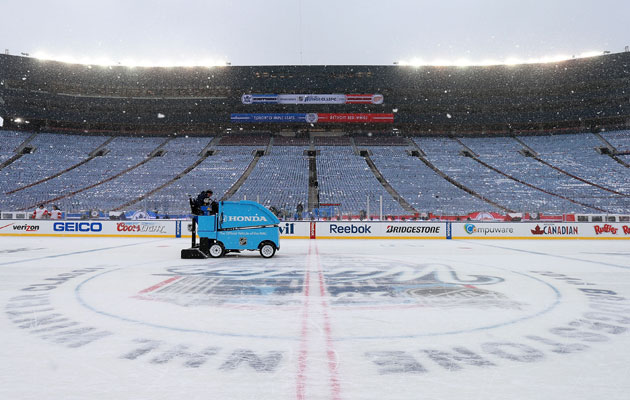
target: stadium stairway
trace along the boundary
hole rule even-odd
[[[630,164],[629,164],[617,156],[622,155],[627,155],[627,153],[618,151],[616,147],[614,146],[599,133],[595,133],[595,135],[598,139],[604,143],[604,146],[596,149],[600,154],[608,156],[618,163],[622,165],[627,168],[630,168]]]
[[[173,138],[168,138],[156,148],[144,159],[138,163],[127,168],[113,175],[95,183],[81,188],[68,193],[64,193],[64,194],[29,205],[18,209],[20,211],[28,210],[32,209],[41,203],[53,203],[63,199],[69,198],[83,192],[99,186],[120,177],[129,172],[147,163],[157,156],[161,156],[160,152],[164,145],[169,142]]]
[[[511,213],[515,212],[515,211],[484,196],[454,179],[442,171],[429,160],[423,150],[419,147],[417,143],[410,139],[409,140],[410,144],[417,151],[412,153],[416,157],[428,167],[441,177],[454,186],[479,199],[485,202],[506,212]]]
[[[552,196],[557,197],[575,204],[604,213],[608,213],[608,211],[593,205],[584,203],[568,197],[532,184],[511,175],[495,167],[480,159],[478,155],[464,144],[459,138],[452,138],[463,146],[462,155],[470,158],[484,167],[497,173],[511,180],[526,186],[530,188]]]
[[[170,180],[147,192],[142,195],[123,204],[115,208],[111,211],[118,211],[123,210],[133,205],[142,201],[161,190],[171,185],[176,181],[180,179],[186,175],[209,157],[213,155],[215,151],[212,146],[213,146],[214,139],[210,144],[203,149],[200,154],[200,158],[177,175]]]
[[[364,158],[367,164],[379,182],[392,197],[393,199],[397,201],[404,210],[412,214],[416,214],[419,212],[401,196],[397,192],[380,172],[377,167],[371,159],[368,150],[359,150],[359,154]]]
[[[107,153],[107,149],[106,146],[114,140],[114,137],[110,137],[110,138],[100,145],[93,151],[89,154],[87,158],[67,168],[57,172],[49,176],[39,180],[20,187],[14,189],[5,193],[5,194],[9,195],[45,182],[49,181],[77,168],[89,162],[95,158],[103,155]]]
[[[319,199],[319,187],[317,173],[316,150],[311,150],[307,153],[309,160],[309,181],[308,200],[308,204],[307,209],[310,211],[314,209],[319,208],[320,204]]]
[[[38,135],[36,134],[32,134],[17,148],[15,152],[16,154],[11,157],[1,164],[0,165],[0,170],[1,170],[8,166],[20,158],[25,154],[31,153],[36,149],[27,145]]]
[[[267,150],[270,146],[271,138],[269,140],[270,142],[265,146],[265,150],[254,150],[253,158],[243,173],[239,178],[227,191],[221,198],[220,201],[229,200],[233,196],[247,179],[253,170],[256,166],[260,158],[265,155]]]
[[[369,150],[360,149],[357,145],[353,137],[350,137],[351,146],[356,154],[364,158],[368,166],[378,181],[390,195],[403,209],[411,214],[418,214],[418,210],[417,210],[401,196],[398,193],[381,173],[376,165],[371,159]]]
[[[530,157],[542,164],[557,171],[583,183],[614,194],[625,197],[630,197],[630,195],[614,190],[578,176],[567,171],[553,164],[542,159],[538,154],[519,138],[513,136],[513,140],[514,139],[525,148],[520,153],[526,157]]]

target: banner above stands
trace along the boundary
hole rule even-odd
[[[382,104],[384,100],[383,95],[379,94],[290,94],[244,94],[241,98],[242,103],[247,105],[254,104],[343,104]]]
[[[284,239],[451,239],[459,240],[484,239],[621,239],[630,240],[630,223],[608,223],[518,222],[514,223],[462,222],[413,222],[331,221],[287,221],[279,223],[280,237]],[[153,237],[160,238],[191,237],[188,228],[190,220],[150,220],[128,221],[106,221],[0,220],[0,236],[103,237]]]
[[[231,122],[242,123],[336,123],[394,123],[394,114],[388,113],[231,113]]]

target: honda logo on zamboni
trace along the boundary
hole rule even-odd
[[[267,219],[263,216],[228,216],[227,221],[249,222],[267,222]]]

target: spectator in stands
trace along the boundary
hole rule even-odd
[[[297,204],[296,209],[296,214],[295,219],[298,220],[302,220],[302,217],[304,209],[303,205],[301,202]]]
[[[33,212],[32,217],[34,219],[42,219],[49,218],[51,214],[44,206],[43,204],[40,204],[37,209]]]
[[[53,205],[53,209],[50,214],[50,218],[53,219],[61,219],[62,217],[62,212],[57,205]]]

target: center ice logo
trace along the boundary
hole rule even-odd
[[[349,265],[324,272],[324,278],[332,306],[372,306],[413,305],[468,308],[474,307],[519,308],[518,304],[500,292],[485,288],[505,282],[503,278],[489,275],[464,275],[443,264],[397,265],[384,265],[357,259],[357,266]],[[165,280],[159,291],[152,292],[142,291],[142,298],[169,302],[184,306],[209,306],[237,304],[288,306],[301,304],[304,296],[305,273],[303,269],[290,266],[276,265],[261,271],[258,265],[235,266],[233,261],[225,266],[172,267],[168,269]]]

